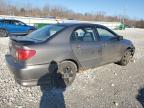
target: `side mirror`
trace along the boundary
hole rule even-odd
[[[118,36],[118,40],[123,40],[123,36]]]

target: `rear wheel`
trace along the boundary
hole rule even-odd
[[[0,29],[0,37],[7,37],[8,36],[8,32],[6,30],[2,29]]]
[[[62,78],[64,82],[66,87],[72,84],[76,76],[77,70],[77,66],[74,62],[68,61],[64,61],[60,63],[58,67],[58,73],[60,73]]]
[[[131,50],[129,49],[127,49],[123,55],[119,63],[117,63],[123,66],[125,66],[129,63],[133,56]]]

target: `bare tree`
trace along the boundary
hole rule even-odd
[[[64,7],[60,6],[52,6],[48,4],[47,4],[41,8],[36,7],[32,7],[32,4],[28,3],[28,4],[20,8],[14,5],[8,4],[4,1],[6,0],[0,0],[0,14],[10,15],[25,16],[42,17],[54,16],[55,17],[71,19],[83,20],[92,21],[105,21],[114,22],[119,21],[117,22],[122,22],[122,20],[120,20],[124,17],[122,15],[116,16],[110,16],[106,15],[106,13],[102,11],[93,13],[94,12],[87,12],[83,14],[82,13],[78,13]],[[126,17],[125,18],[125,24],[130,25],[128,26],[142,27],[144,28],[144,20],[131,20],[130,18]]]

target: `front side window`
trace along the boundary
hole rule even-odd
[[[105,41],[111,40],[112,39],[116,37],[114,34],[107,30],[103,28],[97,28],[97,31],[100,37],[100,40]]]
[[[65,28],[65,26],[61,25],[49,25],[45,26],[37,30],[26,36],[26,37],[37,40],[44,41],[48,39],[50,37],[61,31],[61,30]]]
[[[19,21],[13,21],[13,24],[16,25],[20,26],[21,25],[25,25],[25,24]]]
[[[86,42],[90,42],[95,41],[95,35],[94,31],[92,27],[82,27],[84,28],[79,28],[73,31],[71,37],[71,41],[77,41]]]

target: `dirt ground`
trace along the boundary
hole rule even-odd
[[[61,90],[53,89],[51,90],[40,87],[23,87],[15,83],[13,76],[8,69],[5,62],[4,56],[7,52],[8,46],[7,47],[8,42],[8,38],[0,38],[0,108],[143,108],[144,106],[144,29],[135,29],[127,29],[123,31],[116,31],[118,34],[122,35],[126,38],[132,40],[136,48],[136,52],[135,54],[134,61],[127,66],[120,66],[115,64],[111,64],[103,66],[98,68],[92,69],[87,70],[82,73],[77,74],[76,78],[73,84],[65,90]]]

